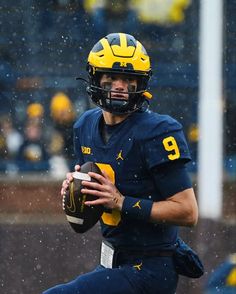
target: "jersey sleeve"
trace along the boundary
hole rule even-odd
[[[179,123],[176,122],[170,126],[162,126],[163,131],[157,130],[156,135],[154,130],[153,135],[146,138],[142,145],[142,150],[144,155],[144,159],[148,168],[153,168],[153,167],[178,160],[178,161],[187,162],[191,160],[190,152],[183,132],[182,127]]]
[[[165,164],[161,166],[157,166],[152,169],[152,171],[151,175],[160,194],[160,196],[159,200],[163,200],[189,188],[192,188],[192,184],[191,179],[188,173],[185,165],[184,162],[183,162],[176,160],[169,164]]]

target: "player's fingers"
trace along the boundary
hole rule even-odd
[[[82,181],[82,185],[88,188],[90,188],[96,190],[102,191],[106,191],[107,189],[105,185],[101,185],[100,183],[85,181]]]
[[[65,194],[69,187],[70,182],[74,180],[73,179],[72,173],[67,173],[66,177],[68,177],[62,182],[61,191],[61,195],[63,196]]]
[[[102,173],[104,177],[108,180],[110,180],[110,178],[107,173],[103,170],[102,169]]]
[[[97,196],[97,197],[106,199],[110,198],[109,194],[110,195],[108,192],[102,191],[91,189],[83,188],[82,190],[81,188],[81,193],[86,194]]]
[[[91,201],[85,201],[85,205],[89,205],[87,206],[94,205],[103,205],[105,207],[112,209],[116,207],[117,207],[118,199],[115,197],[111,198],[111,197],[106,198],[102,197],[95,200]]]
[[[62,184],[62,188],[65,188],[69,186],[69,184],[68,180],[64,180]]]
[[[100,198],[92,201],[85,201],[84,204],[88,206],[95,205],[102,205],[100,204],[104,205],[105,203],[104,199]]]
[[[69,185],[69,182],[73,181],[73,173],[72,172],[68,172],[66,175],[66,180]]]
[[[85,201],[84,204],[89,206],[90,205],[100,205],[98,204],[102,205],[101,204],[105,206],[107,206],[107,204],[109,201],[108,202],[106,198],[98,198],[98,199],[91,201]]]
[[[80,169],[80,165],[75,165],[74,169],[76,170],[74,171],[79,171]]]
[[[90,176],[98,181],[102,184],[103,184],[107,183],[107,179],[103,176],[99,174],[92,172],[87,173],[90,175],[88,176]]]

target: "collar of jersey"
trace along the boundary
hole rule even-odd
[[[101,118],[102,120],[102,110],[97,117],[97,118],[93,125],[93,134],[96,134],[93,139],[94,139],[94,142],[97,147],[109,148],[118,142],[120,142],[121,138],[125,136],[123,135],[128,132],[128,123],[133,115],[133,114],[129,116],[122,122],[114,126],[114,130],[108,142],[106,143],[104,143],[102,136],[99,129],[99,123]],[[119,133],[119,137],[115,135]],[[108,127],[112,128],[112,126],[108,126]]]

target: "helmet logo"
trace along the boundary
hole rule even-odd
[[[127,67],[127,63],[123,61],[121,63],[120,61],[120,66],[123,67]]]

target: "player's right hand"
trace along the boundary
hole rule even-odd
[[[72,183],[73,179],[73,172],[69,172],[66,174],[66,178],[62,183],[61,192],[61,196],[63,197],[68,189],[69,189],[69,185],[71,181]],[[75,165],[75,171],[79,171],[80,169],[80,165]]]

